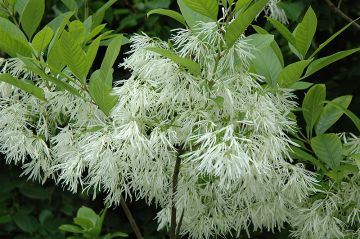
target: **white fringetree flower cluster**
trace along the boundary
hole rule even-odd
[[[270,88],[263,83],[263,77],[252,73],[249,68],[257,50],[250,39],[242,35],[230,49],[225,47],[224,28],[216,22],[199,22],[195,29],[176,29],[168,42],[142,34],[130,38],[131,48],[127,58],[120,65],[131,72],[131,76],[114,87],[114,93],[119,100],[108,118],[86,95],[81,99],[65,91],[59,91],[25,68],[23,62],[16,58],[1,60],[1,73],[8,73],[18,78],[31,80],[44,90],[46,101],[42,101],[6,83],[0,84],[0,148],[8,163],[20,164],[29,178],[43,181],[50,178],[73,192],[85,190],[95,195],[99,192],[106,192],[106,201],[113,205],[119,205],[122,196],[154,203],[161,209],[157,216],[160,229],[173,224],[174,215],[177,223],[181,225],[181,235],[189,234],[191,238],[207,238],[264,229],[274,231],[282,228],[287,222],[294,228],[293,236],[297,238],[341,238],[345,235],[360,235],[360,231],[351,232],[344,224],[359,225],[359,174],[348,182],[337,185],[328,185],[329,191],[321,191],[323,197],[315,198],[310,195],[319,192],[318,182],[314,173],[305,169],[304,165],[293,163],[289,154],[290,146],[295,145],[287,135],[296,131],[296,124],[290,112],[296,107],[295,97],[290,90]],[[197,70],[174,62],[180,59],[193,59],[200,66]],[[271,1],[266,9],[279,19],[283,11],[276,8],[278,1]],[[360,152],[359,139],[347,141],[353,151]]]

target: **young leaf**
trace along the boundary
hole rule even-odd
[[[229,48],[231,48],[242,34],[244,33],[246,29],[265,6],[269,0],[259,0],[252,5],[246,10],[237,17],[229,26],[226,31],[225,36],[225,40],[228,47]]]
[[[316,156],[323,162],[333,169],[337,168],[340,164],[342,159],[343,159],[342,152],[342,145],[341,141],[337,135],[335,134],[324,134],[315,137],[311,139],[311,146]]]
[[[167,16],[174,19],[175,20],[179,22],[185,26],[186,26],[186,22],[184,17],[179,13],[175,11],[171,10],[163,9],[155,9],[153,10],[152,10],[147,13],[147,17],[148,17],[154,14],[158,14]]]
[[[28,37],[30,39],[40,24],[41,21],[44,13],[45,7],[45,0],[29,0],[25,6],[21,15],[20,14],[20,19],[21,25]]]
[[[218,9],[218,4],[217,0],[195,0],[197,1],[191,0],[183,0],[184,3],[190,8],[194,11],[199,13],[212,19],[215,21],[217,21]]]
[[[317,123],[315,127],[315,131],[317,135],[319,135],[325,133],[331,126],[337,122],[344,113],[344,112],[332,104],[327,104],[324,108]],[[342,96],[335,99],[332,101],[340,105],[345,109],[347,109],[351,102],[353,96],[347,95],[346,96]]]
[[[313,85],[315,84],[307,82],[301,81],[297,81],[299,82],[296,82],[287,88],[290,88],[288,89],[299,90],[303,90],[307,89]]]
[[[319,52],[327,45],[339,35],[349,27],[355,22],[360,19],[360,17],[351,22],[335,33],[328,39],[319,46],[318,49],[315,50],[309,58],[312,58],[313,57]]]
[[[62,231],[75,233],[79,233],[83,232],[83,228],[82,230],[79,226],[69,224],[65,224],[63,225],[62,225],[58,228]]]
[[[61,44],[61,48],[60,49],[62,58],[66,64],[69,68],[82,83],[85,79],[86,75],[86,59],[86,55],[80,45],[67,31],[63,32],[62,36],[60,40]]]
[[[341,51],[326,57],[320,58],[312,62],[307,69],[304,78],[309,76],[320,70],[325,67],[333,63],[346,57],[359,51],[360,49],[360,48],[356,48],[354,49],[347,50],[345,51]]]
[[[288,42],[294,46],[296,46],[296,42],[295,38],[291,32],[280,22],[275,19],[268,17],[269,22],[274,26],[277,30]]]
[[[310,60],[303,60],[291,64],[287,66],[281,71],[279,76],[277,80],[278,84],[282,87],[287,88],[297,82],[300,78],[304,70],[310,62]]]
[[[0,81],[5,82],[14,86],[36,97],[41,100],[46,101],[45,95],[44,90],[30,83],[23,80],[17,79],[12,76],[12,75],[5,73],[7,74],[0,74]]]
[[[213,19],[204,15],[200,14],[197,12],[193,10],[184,3],[184,0],[177,0],[178,5],[185,20],[188,25],[193,31],[196,29],[196,25],[200,22],[209,22],[214,21]]]
[[[24,56],[31,56],[32,52],[32,50],[27,41],[26,37],[16,25],[11,22],[7,19],[0,17],[0,49],[8,54],[12,57],[16,57],[18,54]]]
[[[99,108],[99,109],[103,111],[105,115],[109,116],[111,112],[111,111],[116,104],[118,99],[118,97],[112,94],[112,87],[105,83],[112,80],[112,75],[111,73],[111,78],[110,80],[106,79],[102,79],[100,70],[96,70],[92,75],[90,79],[89,86],[89,92],[92,98],[95,102]]]
[[[315,13],[311,7],[309,7],[301,23],[299,23],[293,34],[294,34],[295,38],[295,44],[294,46],[298,51],[302,57],[302,59],[304,59],[308,50],[310,47],[313,38],[316,31],[317,23],[317,18],[315,14]]]
[[[40,55],[42,51],[44,51],[49,44],[52,38],[54,33],[52,29],[50,27],[46,26],[42,29],[42,30],[35,35],[33,40],[32,43],[33,48],[34,48]]]
[[[172,51],[160,48],[152,47],[146,48],[146,49],[154,52],[170,59],[177,64],[189,70],[189,72],[195,76],[199,75],[201,74],[201,70],[200,65],[192,60],[187,58],[181,57],[173,53]]]
[[[313,86],[307,93],[304,98],[302,106],[303,115],[307,125],[306,127],[308,136],[311,135],[312,130],[322,111],[324,102],[326,98],[326,92],[325,85],[321,84],[320,84]]]

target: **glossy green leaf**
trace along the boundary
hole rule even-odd
[[[327,171],[323,164],[317,159],[310,154],[304,151],[300,148],[293,146],[291,148],[290,154],[292,158],[298,159],[303,161],[307,161],[311,163],[319,169],[320,169],[325,172]]]
[[[46,101],[45,96],[44,90],[40,88],[29,82],[26,82],[26,81],[14,78],[12,75],[5,73],[7,74],[0,74],[0,81],[5,82],[14,86],[36,97],[41,100]]]
[[[192,60],[187,58],[181,57],[172,52],[172,51],[160,48],[152,47],[146,48],[146,49],[153,52],[154,52],[170,59],[177,64],[189,70],[190,73],[196,76],[201,74],[201,70],[200,65]]]
[[[31,56],[32,52],[32,50],[27,41],[26,37],[16,25],[11,22],[7,19],[3,18],[0,17],[0,49],[8,54],[13,57],[16,57],[18,54],[24,56]]]
[[[259,13],[265,6],[269,0],[259,0],[252,5],[246,10],[239,15],[228,27],[227,29],[224,37],[228,48],[231,48],[239,38],[245,31],[246,29],[252,22]]]
[[[235,8],[235,12],[237,12],[241,9],[246,6],[250,3],[251,3],[252,0],[238,0],[236,3]]]
[[[60,15],[55,18],[49,23],[48,22],[47,26],[51,27],[54,32],[54,36],[48,48],[49,48],[49,52],[50,54],[53,45],[60,37],[65,27],[68,23],[72,15],[73,17],[74,12],[67,12],[65,13]]]
[[[197,26],[199,22],[207,22],[214,21],[212,18],[208,17],[197,12],[193,10],[184,3],[184,0],[177,0],[177,2],[181,11],[182,15],[184,18],[189,27],[194,31],[196,31],[196,26]]]
[[[321,44],[319,46],[312,54],[310,57],[311,58],[313,57],[319,52],[327,45],[343,32],[354,23],[358,20],[360,19],[360,17],[355,20],[351,22],[345,26],[335,33],[329,38],[324,42]]]
[[[102,77],[104,80],[111,79],[109,75],[110,74],[112,75],[113,70],[113,66],[117,58],[120,53],[121,46],[123,45],[124,41],[123,42],[124,39],[122,35],[119,35],[114,38],[111,41],[107,49],[101,65],[101,73]],[[105,81],[106,85],[110,86],[111,88],[112,84],[112,81]]]
[[[325,103],[332,105],[339,109],[353,122],[356,127],[358,131],[359,133],[360,131],[360,118],[358,117],[352,112],[336,102],[332,101],[325,101]]]
[[[324,134],[315,137],[311,139],[311,146],[314,152],[319,159],[333,169],[334,169],[340,166],[341,160],[343,159],[342,152],[342,144],[340,138],[335,134]]]
[[[320,58],[312,62],[309,66],[306,72],[304,77],[307,77],[315,73],[325,67],[333,63],[346,57],[359,51],[360,49],[360,48],[357,48],[348,50],[344,51],[341,51],[326,57]]]
[[[89,72],[93,64],[95,59],[98,52],[99,46],[100,46],[100,42],[102,38],[100,35],[99,37],[94,40],[89,46],[86,53],[86,57],[87,61],[86,62],[85,74],[86,76]]]
[[[148,17],[154,14],[157,14],[167,16],[174,19],[175,20],[186,26],[186,22],[184,17],[179,13],[175,11],[166,9],[154,9],[150,11],[147,14]]]
[[[337,122],[344,113],[343,111],[332,104],[327,104],[324,108],[317,123],[315,127],[315,131],[317,135],[319,135],[325,133],[331,126]],[[345,109],[347,109],[351,102],[353,96],[347,95],[346,96],[342,96],[335,99],[332,101],[340,105]]]
[[[302,106],[303,115],[307,125],[306,125],[308,136],[311,135],[312,130],[320,115],[323,109],[323,105],[326,98],[326,90],[325,85],[321,84],[318,84],[309,89],[304,98]]]
[[[308,65],[310,62],[310,60],[303,60],[291,64],[287,66],[281,71],[277,80],[278,84],[282,87],[287,88],[294,84],[295,83],[299,80],[304,70]]]
[[[302,59],[304,59],[310,47],[311,43],[316,31],[317,25],[317,18],[315,14],[315,13],[311,7],[309,7],[301,23],[299,23],[293,34],[295,37],[295,44],[294,46],[298,51],[302,57]]]
[[[111,85],[107,84],[106,82],[112,81],[112,71],[109,75],[110,79],[103,79],[102,77],[101,70],[96,70],[92,75],[90,79],[89,88],[89,92],[92,98],[95,102],[99,108],[99,109],[103,111],[106,116],[110,115],[111,111],[116,104],[118,99],[118,97],[114,95],[112,89]]]
[[[45,0],[29,0],[23,10],[22,14],[20,15],[20,19],[21,25],[27,35],[30,40],[32,36],[33,35],[40,24],[45,10]]]
[[[183,0],[184,3],[190,8],[194,11],[210,18],[214,20],[215,21],[217,20],[218,10],[218,4],[217,0],[195,0],[197,1],[191,0]]]
[[[69,68],[80,81],[83,82],[85,81],[87,65],[86,60],[86,55],[78,42],[77,44],[77,39],[75,39],[69,33],[65,31],[62,35],[61,40],[61,49],[60,47],[61,56],[64,61]]]
[[[294,35],[280,22],[275,19],[268,17],[269,22],[274,26],[277,30],[288,42],[294,46],[296,45],[296,41]]]
[[[46,26],[43,29],[35,35],[33,40],[32,43],[33,48],[40,54],[45,50],[50,43],[54,34],[53,30],[50,27]]]

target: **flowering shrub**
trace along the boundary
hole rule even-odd
[[[121,47],[127,40],[124,36],[102,31],[106,27],[89,17],[83,22],[76,20],[71,21],[72,11],[59,16],[32,37],[36,29],[21,21],[23,32],[9,20],[0,18],[2,40],[0,47],[13,58],[1,60],[0,147],[8,163],[21,164],[28,178],[44,181],[50,178],[71,191],[86,190],[95,194],[100,191],[107,193],[106,202],[114,205],[123,204],[123,197],[145,200],[161,208],[157,217],[159,228],[169,228],[171,239],[187,233],[192,238],[207,238],[236,232],[267,229],[271,231],[278,230],[288,223],[293,229],[293,236],[297,238],[360,238],[359,221],[359,164],[360,142],[356,135],[325,133],[343,114],[348,115],[359,129],[359,118],[347,110],[352,96],[343,96],[327,102],[325,86],[301,81],[322,68],[359,50],[352,49],[314,60],[315,55],[351,24],[346,26],[324,43],[308,57],[308,51],[318,23],[314,12],[310,7],[301,22],[292,33],[280,22],[286,22],[285,15],[274,0],[242,1],[222,1],[208,0],[177,0],[182,14],[170,10],[156,9],[148,14],[162,14],[172,17],[186,27],[174,30],[168,42],[142,34],[133,36],[129,39],[131,50],[120,65],[131,72],[130,78],[113,83],[113,66]],[[246,36],[245,31],[263,9],[270,16],[268,20],[287,40],[292,51],[300,60],[286,66],[275,37],[258,26],[252,26],[257,33]],[[293,91],[308,89],[301,108],[306,125],[305,135],[298,125],[294,113],[299,107]],[[96,71],[92,66],[100,44],[108,47],[100,68]],[[44,1],[30,1],[22,13],[31,12],[36,4],[43,5]]]

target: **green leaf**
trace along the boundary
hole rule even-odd
[[[110,238],[123,237],[128,237],[128,234],[127,234],[123,232],[114,232],[116,233],[111,233],[111,234]]]
[[[48,199],[50,195],[48,191],[44,188],[40,186],[35,184],[32,184],[28,185],[28,184],[25,186],[20,188],[20,193],[29,198],[44,200],[44,199]]]
[[[339,104],[333,101],[325,101],[325,103],[330,104],[341,110],[344,114],[348,116],[349,120],[350,118],[354,124],[359,132],[360,132],[360,121],[359,117],[357,117],[354,113],[349,110],[345,108]]]
[[[23,10],[22,14],[20,15],[20,19],[21,25],[28,37],[30,39],[40,24],[45,10],[45,0],[29,0]]]
[[[26,81],[14,78],[12,75],[5,73],[7,74],[0,74],[0,81],[2,81],[12,85],[34,96],[41,100],[46,101],[45,96],[44,90],[40,88],[29,82],[26,82]]]
[[[306,127],[308,136],[311,135],[312,131],[313,128],[321,113],[323,109],[323,105],[326,98],[326,90],[325,85],[321,84],[320,84],[313,86],[306,94],[303,101],[302,107],[303,115],[307,125]]]
[[[103,20],[105,15],[106,10],[107,10],[118,0],[109,0],[101,7],[91,16],[92,18],[92,28],[94,28],[102,23]]]
[[[215,97],[217,98],[211,98],[212,101],[214,101],[218,108],[221,109],[223,108],[224,100],[224,98],[220,96]]]
[[[294,84],[295,83],[299,80],[304,70],[308,65],[311,61],[309,60],[303,60],[291,64],[287,66],[281,71],[279,76],[277,79],[278,84],[282,87],[287,88]]]
[[[148,17],[154,14],[164,15],[174,19],[175,20],[186,26],[186,22],[184,17],[179,13],[175,11],[171,10],[163,9],[153,9],[147,13],[147,17]]]
[[[268,20],[277,30],[288,42],[294,46],[296,45],[296,40],[292,33],[280,22],[275,19],[268,17]]]
[[[75,0],[61,0],[62,3],[71,11],[77,11],[79,7],[78,6]]]
[[[86,36],[85,42],[88,42],[89,41],[97,35],[105,28],[106,24],[102,24],[98,26],[93,29],[87,37]]]
[[[335,169],[326,173],[327,177],[328,176],[337,182],[340,182],[349,175],[358,173],[359,170],[357,166],[350,164],[343,164],[345,165],[341,165]]]
[[[209,22],[213,21],[213,19],[204,15],[197,13],[199,12],[194,11],[184,3],[184,0],[177,0],[177,2],[181,11],[183,17],[185,18],[186,22],[190,28],[191,29],[194,31],[196,30],[196,27],[199,22]]]
[[[118,97],[114,95],[113,94],[111,85],[107,84],[106,82],[112,81],[112,71],[109,75],[110,79],[103,79],[102,77],[101,70],[96,70],[92,75],[90,79],[89,86],[89,92],[92,98],[95,102],[99,108],[99,109],[103,111],[105,115],[109,116],[111,112],[111,111],[116,104],[118,99]]]
[[[326,41],[319,45],[318,49],[315,50],[310,57],[311,58],[313,57],[319,52],[327,45],[332,41],[339,35],[354,23],[358,20],[360,19],[360,17],[351,22],[335,33],[329,38]]]
[[[58,228],[61,230],[66,232],[77,233],[81,233],[84,231],[81,228],[75,225],[67,224],[63,224],[65,225],[62,225]]]
[[[201,74],[201,68],[199,64],[188,58],[181,57],[172,52],[172,51],[160,48],[152,47],[148,47],[147,50],[152,51],[154,52],[170,59],[177,64],[189,70],[189,72],[195,76],[197,76]]]
[[[342,145],[341,141],[337,135],[335,134],[324,134],[315,137],[311,139],[311,146],[316,156],[323,162],[333,169],[334,169],[340,166],[341,160],[343,159],[342,152]]]
[[[85,81],[87,66],[86,60],[87,60],[85,52],[84,52],[79,43],[77,43],[77,39],[76,39],[67,32],[66,31],[62,33],[61,42],[61,46],[60,50],[62,58],[66,64],[69,68],[80,81],[83,82]]]
[[[51,51],[53,44],[55,44],[60,37],[66,25],[68,24],[69,20],[74,13],[75,12],[67,12],[65,13],[60,15],[55,18],[49,23],[46,25],[48,26],[52,28],[52,29],[55,33],[53,39],[50,44],[49,47],[49,52],[48,56],[51,52]]]
[[[324,108],[317,123],[315,127],[315,131],[317,135],[319,135],[325,133],[331,126],[337,122],[344,113],[343,111],[332,104],[327,104]],[[340,105],[344,108],[347,109],[351,102],[352,98],[352,96],[348,95],[346,96],[342,96],[335,99],[333,101]]]
[[[315,13],[311,7],[309,7],[301,23],[300,22],[293,33],[295,37],[295,44],[294,46],[298,51],[302,58],[303,60],[305,57],[307,52],[310,47],[311,43],[316,31],[317,23],[317,18]]]
[[[85,76],[88,75],[89,71],[90,71],[91,67],[93,64],[99,49],[101,38],[102,40],[102,36],[100,36],[93,41],[92,42],[88,48],[86,54],[86,59],[87,59],[85,71]]]
[[[13,217],[13,220],[18,227],[23,231],[29,233],[33,233],[37,230],[39,226],[39,222],[38,221],[35,217],[28,215],[25,214],[21,212],[17,212]]]
[[[8,54],[12,57],[16,57],[18,54],[24,56],[31,56],[32,52],[31,48],[28,43],[26,37],[16,25],[11,22],[7,19],[3,18],[0,17],[0,49]]]
[[[293,146],[291,148],[290,154],[292,158],[298,159],[303,161],[307,161],[310,162],[319,169],[320,169],[325,172],[327,171],[323,164],[317,159],[315,158],[310,154],[297,147]]]
[[[114,38],[111,41],[107,49],[101,65],[101,73],[102,77],[104,80],[111,79],[109,75],[110,74],[112,75],[113,70],[113,66],[120,52],[121,46],[123,45],[123,41],[124,39],[122,35],[119,35]],[[112,87],[112,81],[107,81],[109,82],[105,82],[108,86]]]
[[[78,20],[77,20],[70,22],[69,27],[69,32],[70,34],[77,44],[83,44],[84,41],[86,37],[86,31],[84,23]]]
[[[52,29],[50,27],[46,26],[42,29],[42,30],[35,35],[33,40],[32,43],[33,48],[40,54],[45,50],[50,43],[54,33]]]
[[[95,225],[90,219],[81,217],[82,218],[77,217],[76,216],[73,220],[76,225],[78,225],[85,230],[89,231],[90,230],[94,229]]]
[[[307,89],[313,85],[315,84],[307,82],[299,81],[297,82],[296,82],[287,88],[290,88],[288,89],[299,90],[303,90]]]
[[[0,218],[0,224],[6,224],[11,222],[12,220],[11,216],[9,215],[1,215]]]
[[[265,6],[269,0],[259,0],[252,5],[246,10],[237,17],[229,26],[226,30],[225,36],[225,40],[228,47],[229,48],[231,48],[239,38],[245,31],[246,29]]]
[[[237,12],[241,9],[246,6],[250,3],[251,3],[252,0],[238,0],[236,3],[235,8],[235,12]]]
[[[346,57],[359,51],[360,49],[360,48],[357,48],[348,50],[344,51],[341,51],[326,57],[320,58],[312,62],[309,66],[305,74],[304,78],[309,76],[320,70],[325,67],[333,63]]]
[[[183,0],[184,3],[190,8],[194,11],[210,18],[214,20],[215,21],[217,21],[218,9],[218,4],[217,0],[195,0],[197,1],[191,0]]]

